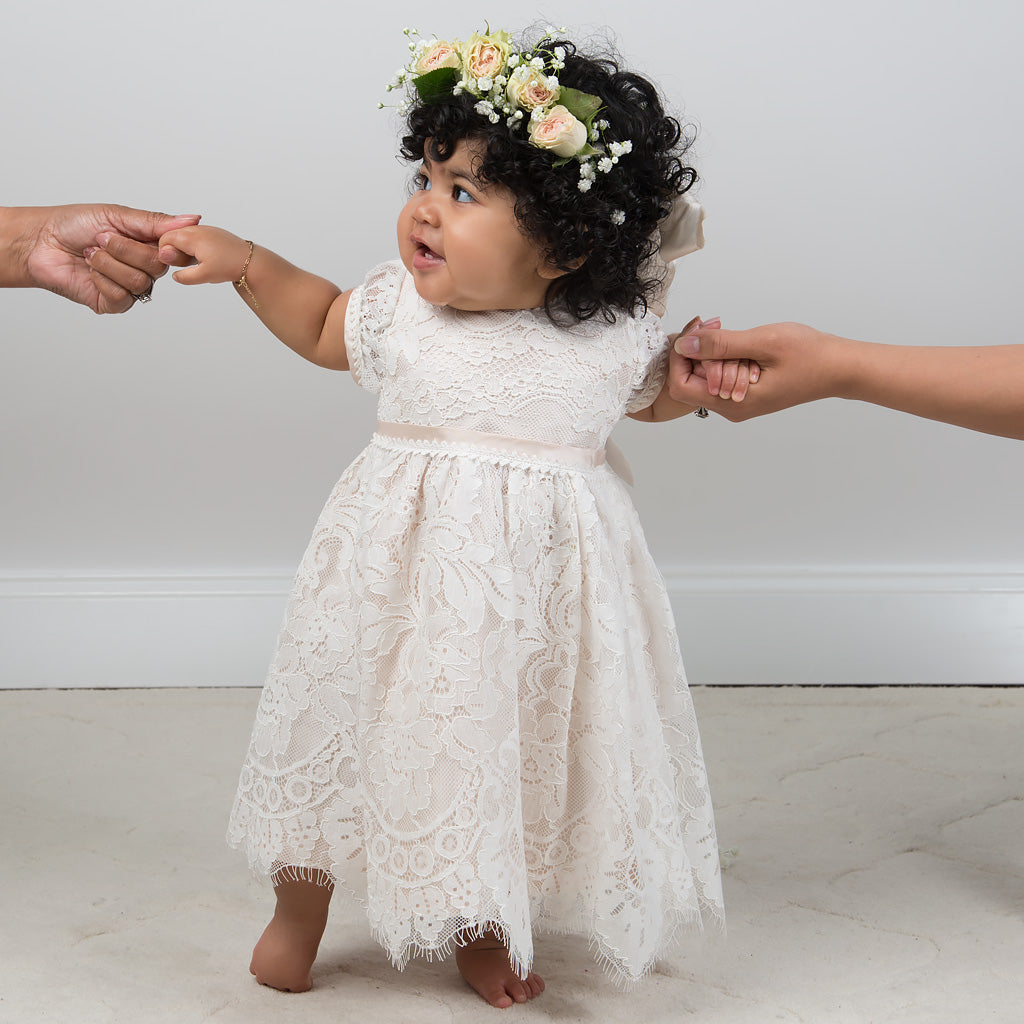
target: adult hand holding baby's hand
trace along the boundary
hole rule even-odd
[[[234,282],[240,278],[250,250],[250,243],[222,229],[206,226],[195,226],[169,231],[159,239],[159,259],[165,264],[186,267],[172,274],[175,281],[188,285],[210,283]]]
[[[800,324],[783,323],[739,331],[728,331],[705,325],[674,337],[670,357],[668,389],[673,400],[694,404],[698,403],[732,421],[737,422],[836,394],[836,371],[832,359],[838,339]],[[734,361],[747,358],[762,369],[757,387],[749,389],[743,401],[736,401],[736,391],[732,391],[732,400],[726,400],[725,383],[718,383],[711,368],[717,363]],[[707,366],[706,380],[693,368],[697,366]]]
[[[177,217],[110,204],[81,204],[51,207],[27,207],[5,210],[8,230],[0,241],[0,260],[4,257],[2,241],[7,240],[7,262],[14,270],[0,276],[7,285],[45,288],[92,309],[96,314],[125,312],[139,300],[147,300],[155,279],[166,272],[165,262],[158,260],[154,240],[163,232],[197,223],[199,216]]]
[[[760,365],[751,359],[722,357],[700,350],[685,354],[680,342],[695,337],[698,331],[718,330],[722,327],[719,317],[707,321],[693,320],[680,334],[670,336],[669,389],[672,398],[685,404],[711,407],[711,400],[717,398],[723,401],[742,402],[748,393],[749,387],[757,382],[760,375]]]

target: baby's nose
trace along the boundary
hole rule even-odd
[[[433,224],[437,223],[438,215],[438,209],[436,201],[434,200],[430,191],[424,191],[417,199],[413,207],[413,218],[419,221]]]

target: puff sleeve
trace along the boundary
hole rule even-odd
[[[634,413],[650,407],[661,391],[667,376],[669,348],[669,340],[658,318],[649,314],[636,322],[636,354],[635,369],[625,409],[626,413]]]
[[[398,260],[379,265],[371,270],[362,284],[353,290],[349,299],[345,320],[345,340],[351,374],[358,385],[372,393],[378,393],[384,376],[386,335],[395,315],[405,269]]]

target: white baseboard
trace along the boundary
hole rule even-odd
[[[124,576],[64,577],[45,576],[0,578],[0,688],[94,687],[243,686],[261,685],[281,621],[291,577],[283,575]]]
[[[1024,572],[857,570],[775,568],[753,571],[676,568],[665,571],[692,684],[776,684],[829,685],[929,684],[1024,685]],[[88,687],[243,686],[261,685],[283,612],[290,576],[282,574],[124,577],[0,576],[0,688]]]
[[[877,685],[1024,685],[1024,572],[935,568],[931,570],[812,568],[713,572],[666,571],[690,684]]]

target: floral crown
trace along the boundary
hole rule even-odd
[[[412,54],[409,64],[397,71],[387,90],[412,86],[400,110],[404,115],[417,98],[425,103],[446,96],[468,93],[479,98],[474,110],[496,125],[503,117],[511,132],[527,131],[529,143],[538,148],[550,151],[556,159],[554,166],[560,166],[574,159],[579,162],[579,191],[588,192],[600,173],[610,172],[622,156],[632,151],[631,141],[605,143],[601,136],[610,124],[599,116],[602,101],[597,96],[561,86],[556,73],[565,67],[565,47],[558,45],[545,48],[543,44],[565,34],[565,30],[549,27],[534,47],[528,50],[515,50],[509,32],[474,33],[467,41],[418,38],[418,30],[405,28]],[[621,224],[622,211],[614,211],[613,219]]]

